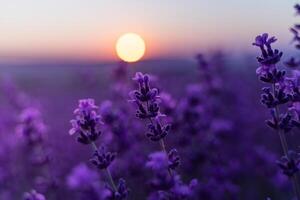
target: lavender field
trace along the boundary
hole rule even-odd
[[[143,52],[137,50],[136,61],[132,53],[128,56],[129,47],[117,49],[120,61],[107,61],[60,59],[25,59],[8,63],[6,55],[0,61],[0,200],[173,200],[300,200],[300,135],[300,58],[298,54],[300,47],[300,24],[287,24],[286,34],[292,42],[286,46],[273,32],[269,34],[267,29],[252,36],[248,45],[253,51],[236,54],[226,48],[207,49],[191,55],[156,59],[147,58],[140,60],[145,52],[145,44],[141,43]],[[289,5],[296,22],[300,13],[300,4]]]

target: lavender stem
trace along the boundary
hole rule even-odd
[[[117,188],[114,182],[111,174],[109,169],[107,167],[105,170],[107,174],[109,180],[115,192],[116,191],[117,193]]]
[[[167,153],[164,141],[163,137],[162,139],[160,139],[159,143],[160,141],[160,145],[164,153],[168,156],[168,153]],[[171,177],[173,176],[172,172],[170,168],[168,168],[168,171]]]
[[[91,142],[92,147],[94,151],[97,151],[98,150],[96,145],[95,142]]]

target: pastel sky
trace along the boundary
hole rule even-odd
[[[253,37],[259,33],[268,32],[277,36],[283,46],[288,45],[291,38],[288,28],[298,20],[292,7],[296,1],[288,0],[0,0],[0,56],[64,57],[91,58],[106,60],[115,58],[114,48],[115,42],[122,33],[135,32],[139,34],[146,40],[147,48],[146,57],[151,58],[163,57],[186,56],[192,55],[198,51],[203,51],[220,47],[235,50],[249,50]]]

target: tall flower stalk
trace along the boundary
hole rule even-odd
[[[294,191],[296,196],[298,200],[300,199],[300,194],[299,183],[297,179],[297,172],[299,171],[300,155],[289,149],[287,140],[286,135],[294,126],[293,118],[291,114],[288,110],[281,114],[280,106],[285,105],[293,101],[295,87],[291,86],[291,79],[286,77],[286,71],[278,69],[277,65],[281,58],[283,54],[281,51],[272,48],[272,44],[278,40],[274,37],[269,37],[267,33],[257,36],[253,45],[259,47],[261,51],[261,55],[257,59],[261,66],[255,71],[262,82],[269,84],[269,87],[263,87],[263,93],[261,96],[261,101],[266,107],[270,109],[272,117],[271,119],[267,120],[267,125],[273,129],[276,130],[279,136],[284,156],[277,162],[284,174],[290,178],[293,184]]]
[[[76,134],[78,135],[77,140],[80,143],[88,145],[92,145],[91,146],[94,152],[90,160],[92,164],[100,170],[104,170],[107,176],[110,186],[111,195],[110,199],[115,200],[123,200],[127,199],[128,194],[129,190],[127,189],[125,180],[120,178],[117,186],[112,177],[109,167],[115,158],[116,154],[105,150],[104,146],[97,147],[96,142],[101,134],[101,127],[103,124],[101,117],[98,110],[98,106],[96,106],[93,99],[84,99],[79,101],[78,108],[74,110],[75,119],[71,120],[72,128],[69,133],[71,135]]]
[[[161,151],[152,153],[149,155],[148,160],[145,166],[151,169],[154,176],[150,179],[150,184],[154,190],[148,197],[149,200],[160,199],[193,199],[196,194],[198,182],[196,179],[192,179],[189,184],[185,184],[181,179],[181,176],[176,172],[176,168],[180,165],[180,158],[177,150],[173,148],[169,151],[167,150],[164,139],[168,134],[171,128],[171,124],[167,123],[164,123],[163,118],[167,116],[160,113],[160,108],[159,104],[161,100],[159,94],[159,89],[150,87],[150,79],[149,75],[137,72],[133,80],[135,80],[139,87],[137,90],[133,90],[130,94],[132,100],[137,106],[136,116],[140,119],[149,120],[148,129],[146,133],[146,137],[153,142],[158,142],[161,148]]]
[[[146,133],[146,137],[155,142],[159,142],[161,149],[166,155],[169,161],[168,171],[171,177],[173,175],[172,169],[173,170],[180,165],[180,159],[176,149],[173,149],[168,152],[165,143],[164,139],[168,134],[171,128],[171,124],[163,124],[162,119],[160,119],[166,115],[161,114],[159,105],[160,101],[159,90],[156,88],[151,88],[150,84],[149,75],[140,73],[142,72],[137,72],[132,80],[136,81],[139,87],[137,90],[133,90],[130,94],[133,102],[137,104],[137,109],[136,116],[140,119],[145,119],[149,121],[148,128],[148,132]]]

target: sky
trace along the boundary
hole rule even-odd
[[[146,58],[175,57],[191,56],[200,51],[207,51],[218,48],[224,48],[234,51],[248,51],[252,48],[250,44],[255,36],[260,33],[267,32],[278,37],[281,46],[286,47],[288,46],[292,36],[288,31],[289,27],[298,21],[300,22],[300,17],[296,18],[293,6],[296,2],[292,0],[38,0],[0,0],[0,57],[56,57],[110,60],[116,59],[114,47],[119,36],[127,32],[136,32],[145,39],[147,47]]]

